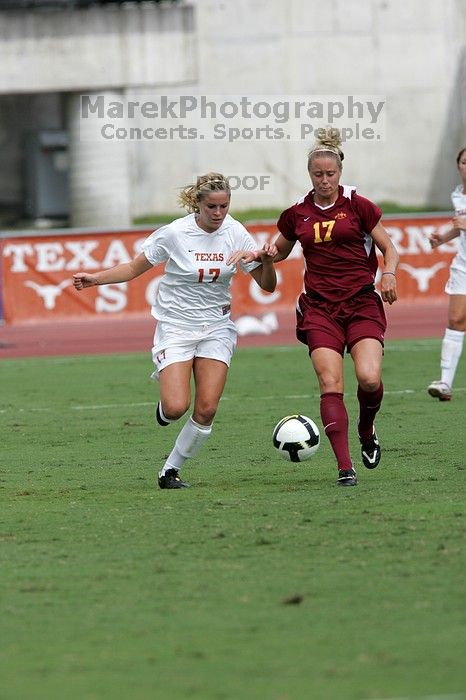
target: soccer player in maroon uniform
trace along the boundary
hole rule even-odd
[[[321,395],[320,408],[322,423],[335,455],[339,472],[337,483],[342,486],[357,485],[356,473],[349,453],[348,432],[348,416],[343,398],[344,386],[343,357],[346,348],[353,359],[358,386],[359,415],[358,430],[363,465],[372,470],[380,461],[381,451],[374,425],[374,418],[380,408],[383,392],[381,373],[384,337],[386,322],[382,301],[392,304],[397,299],[395,274],[398,263],[398,253],[381,223],[381,210],[371,202],[357,194],[354,187],[340,186],[343,155],[340,149],[341,140],[337,129],[322,130],[317,143],[308,156],[308,169],[313,188],[306,196],[282,213],[278,222],[279,236],[275,242],[278,250],[275,262],[286,258],[297,241],[301,244],[305,262],[304,291],[299,297],[297,309],[297,338],[308,346],[310,357],[319,382]],[[373,289],[377,267],[375,245],[382,252],[384,264],[381,280],[381,296]]]

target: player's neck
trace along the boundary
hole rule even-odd
[[[214,233],[220,228],[223,223],[223,219],[220,223],[211,223],[204,221],[196,214],[195,219],[196,225],[203,231],[207,233]]]
[[[314,193],[314,203],[318,206],[322,208],[328,208],[333,205],[337,201],[338,197],[338,192],[336,195],[329,197],[322,197],[320,196],[316,193]]]

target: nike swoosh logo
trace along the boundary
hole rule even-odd
[[[364,451],[362,451],[362,455],[366,458],[369,463],[375,463],[377,458],[377,454],[375,451],[371,456],[371,454]]]
[[[310,217],[305,217],[304,220],[305,221],[309,220],[311,217],[309,216]]]

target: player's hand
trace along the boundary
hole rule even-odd
[[[438,232],[433,232],[435,233],[430,234],[429,239],[430,244],[433,249],[437,248],[437,247],[443,243],[442,235]]]
[[[390,305],[397,300],[396,277],[392,274],[383,274],[381,277],[380,288],[381,286],[381,294],[382,300]]]
[[[273,262],[274,257],[278,254],[278,250],[276,245],[272,243],[266,243],[260,251],[256,251],[258,254],[258,258],[263,263],[269,262]]]
[[[254,251],[248,251],[242,250],[234,252],[226,261],[227,265],[232,265],[242,261],[245,263],[256,262],[264,262],[272,260],[278,251],[275,244],[265,243],[262,249]]]
[[[457,216],[453,218],[452,222],[455,229],[457,229],[466,230],[466,217],[462,216]]]
[[[229,257],[226,262],[227,265],[234,265],[241,261],[248,263],[252,262],[256,260],[255,253],[254,251],[239,250],[232,253]]]
[[[94,286],[98,284],[97,278],[93,276],[86,273],[77,273],[73,275],[73,284],[76,290],[81,290],[85,288]]]

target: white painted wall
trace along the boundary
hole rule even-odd
[[[302,0],[237,0],[230,2],[219,0],[192,0],[197,12],[196,20],[199,73],[195,89],[197,93],[221,95],[267,94],[276,99],[283,95],[386,95],[386,139],[381,142],[353,142],[345,145],[344,181],[357,185],[361,193],[377,201],[390,200],[407,205],[429,205],[450,208],[450,193],[457,180],[454,157],[466,141],[466,3],[462,0]],[[219,170],[227,174],[267,172],[273,177],[274,192],[268,195],[234,194],[233,207],[286,206],[308,189],[306,154],[313,141],[306,142],[177,143],[135,148],[135,161],[142,169],[133,175],[137,198],[134,202],[137,213],[172,209],[173,194],[190,173]]]
[[[49,92],[105,89],[130,85],[150,85],[183,82],[195,79],[195,66],[193,60],[193,14],[189,5],[135,5],[110,5],[77,10],[9,11],[0,13],[0,93]]]
[[[345,147],[344,180],[356,184],[362,193],[375,200],[392,200],[405,204],[435,204],[450,208],[449,193],[457,179],[454,159],[459,148],[466,143],[466,3],[462,0],[341,0],[236,1],[232,3],[209,0],[197,0],[200,55],[199,83],[207,93],[226,85],[229,92],[238,91],[309,94],[385,94],[387,98],[387,137],[383,143],[353,143]],[[276,174],[278,186],[276,202],[280,207],[307,188],[306,159],[307,143],[290,143],[266,146],[242,144],[226,150],[223,156],[225,167],[254,167],[257,161]],[[217,162],[217,151],[210,145],[203,148],[200,167],[205,170],[212,161]]]
[[[387,95],[386,140],[375,142],[355,142],[345,145],[344,181],[357,185],[360,192],[374,200],[393,200],[402,204],[430,204],[449,207],[449,193],[456,181],[454,157],[466,140],[466,3],[462,0],[292,0],[189,0],[182,6],[131,6],[96,8],[72,12],[13,12],[0,14],[0,93],[7,95],[22,93],[123,90],[128,96],[170,94],[267,95],[276,100],[285,95]],[[307,190],[306,153],[312,142],[260,141],[230,144],[204,141],[131,143],[128,147],[127,197],[132,217],[159,211],[175,211],[176,190],[191,180],[193,174],[215,169],[227,174],[270,173],[274,191],[265,194],[234,193],[233,208],[272,206],[285,207]],[[6,137],[9,120],[2,118],[0,110],[0,136]]]
[[[4,159],[0,175],[0,203],[17,204],[21,195],[24,130],[51,126],[69,128],[71,139],[70,153],[71,221],[73,225],[130,225],[132,216],[142,211],[152,211],[156,203],[152,196],[141,198],[138,193],[141,169],[136,150],[106,143],[86,144],[80,142],[76,94],[100,91],[107,95],[137,86],[138,90],[150,86],[159,91],[163,86],[193,84],[197,74],[193,9],[191,5],[161,4],[129,4],[120,6],[93,7],[81,10],[16,11],[0,12],[0,143],[4,142],[12,155],[10,162]],[[53,124],[49,124],[43,114],[26,112],[29,106],[42,103]],[[51,113],[58,100],[59,110]],[[167,196],[166,205],[172,204]]]

